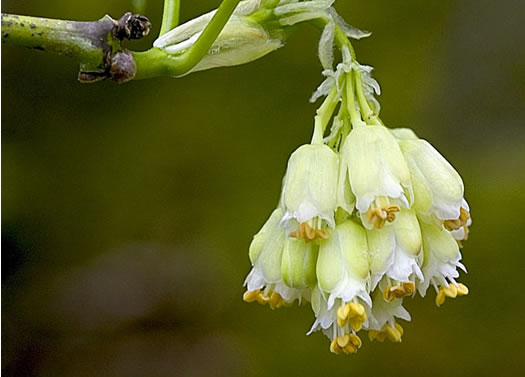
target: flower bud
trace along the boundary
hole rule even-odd
[[[204,70],[217,67],[239,65],[253,61],[279,48],[283,45],[280,37],[273,38],[267,30],[257,22],[246,16],[260,7],[259,0],[242,1],[230,18],[219,35],[210,48],[207,55],[193,68],[191,72]],[[179,55],[186,51],[195,43],[211,20],[216,11],[213,11],[199,17],[181,25],[161,36],[154,43],[154,47],[159,48],[170,54]]]
[[[284,248],[281,263],[281,272],[284,283],[291,288],[313,288],[316,283],[316,266],[318,254],[318,246],[314,243],[308,243],[303,241],[290,238],[287,238],[284,244]]]

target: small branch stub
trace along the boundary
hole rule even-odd
[[[131,40],[140,39],[148,35],[151,29],[151,23],[148,18],[139,14],[132,14],[131,12],[127,12],[117,21],[113,32],[114,37],[120,40],[127,39]]]
[[[121,41],[125,39],[131,40],[140,39],[148,35],[151,28],[151,22],[144,16],[127,12],[120,18],[116,20],[107,15],[97,21],[85,22],[49,19],[36,17],[2,14],[2,43],[21,46],[50,52],[71,57],[77,60],[81,64],[78,78],[81,83],[92,83],[107,79],[122,83],[128,81],[134,77],[136,72],[136,65],[131,53],[121,47]]]

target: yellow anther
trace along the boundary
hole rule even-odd
[[[457,295],[460,296],[467,295],[469,292],[468,287],[465,285],[461,283],[458,283],[457,286]]]
[[[367,218],[368,222],[378,229],[382,228],[386,222],[394,222],[396,215],[396,213],[400,211],[400,207],[394,204],[390,204],[390,202],[387,197],[382,197],[377,199],[372,205],[367,212]]]
[[[403,282],[402,285],[405,291],[405,296],[407,296],[412,295],[415,291],[415,283],[410,281],[406,282]]]
[[[281,300],[281,299],[280,295],[276,292],[275,291],[271,293],[269,301],[269,305],[271,309],[274,309],[280,306]]]
[[[374,341],[384,342],[384,341],[386,337],[386,332],[381,330],[369,330],[368,333],[369,339],[372,341],[376,340]]]
[[[371,341],[377,341],[382,342],[386,339],[393,342],[401,342],[401,338],[404,333],[402,326],[395,322],[393,327],[388,323],[383,326],[382,330],[368,330],[368,336]]]
[[[339,354],[340,353],[340,349],[337,343],[337,338],[333,340],[330,345],[330,351],[335,354]]]
[[[470,215],[468,211],[463,208],[460,208],[460,214],[458,218],[459,219],[445,220],[443,223],[446,229],[450,231],[455,230],[457,230],[463,227],[465,228],[465,240],[468,233],[468,230],[467,223],[470,217]]]
[[[366,315],[364,306],[360,304],[351,302],[353,303],[351,303],[347,304],[348,315],[351,317],[360,316],[365,316],[365,321],[366,319]]]
[[[357,352],[357,348],[351,344],[348,344],[343,350],[344,353],[347,354],[353,354]]]
[[[243,297],[243,299],[244,301],[249,303],[257,301],[258,295],[260,294],[260,290],[255,290],[253,291],[248,291],[244,292]]]
[[[349,344],[350,340],[350,339],[349,335],[345,335],[336,338],[337,344],[340,348],[344,348]]]
[[[457,289],[455,285],[451,283],[447,288],[442,288],[446,296],[450,298],[456,298],[457,294]]]
[[[383,332],[384,331],[385,332],[388,339],[389,340],[393,342],[401,342],[401,335],[402,335],[395,327],[391,327],[391,326],[387,324],[384,328]]]
[[[361,330],[364,322],[366,320],[361,317],[356,317],[350,318],[349,323],[352,330],[356,331],[356,332]]]
[[[469,291],[467,287],[463,284],[459,283],[457,284],[451,283],[445,287],[441,287],[436,297],[436,305],[438,306],[442,305],[445,301],[446,297],[452,298],[456,298],[458,296],[462,296],[467,295]]]
[[[265,296],[263,292],[259,292],[258,296],[257,297],[257,302],[262,305],[268,304],[270,300],[271,299],[267,296]]]
[[[446,296],[442,289],[440,289],[436,297],[435,302],[438,307],[440,307],[445,301]]]
[[[295,238],[302,240],[306,242],[310,242],[319,239],[328,239],[329,235],[328,230],[315,229],[311,227],[308,223],[301,223],[298,227],[296,231],[289,234],[290,237]]]
[[[349,340],[351,344],[357,348],[359,348],[362,346],[362,342],[360,338],[355,334],[351,334],[347,336],[349,336]]]
[[[402,285],[390,286],[386,287],[383,293],[384,299],[388,302],[390,302],[397,298],[401,298],[407,296],[409,296],[413,294],[415,290],[415,283],[408,281],[410,282],[403,282]]]

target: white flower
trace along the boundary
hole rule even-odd
[[[402,305],[403,301],[400,297],[389,302],[384,299],[380,291],[376,291],[373,296],[373,306],[369,314],[368,334],[370,340],[374,340],[383,341],[387,339],[393,342],[400,342],[404,331],[400,324],[396,322],[396,317],[408,321],[412,320],[409,313]]]
[[[384,298],[388,301],[414,294],[415,288],[415,279],[424,280],[420,267],[420,255],[422,244],[420,229],[414,210],[402,209],[393,225],[379,230],[378,229],[366,230],[370,259],[371,283],[371,290],[375,289],[378,284],[380,289],[384,294]]]
[[[424,261],[422,267],[424,278],[423,282],[418,283],[418,290],[421,296],[424,296],[430,284],[434,287],[437,293],[436,302],[438,306],[442,304],[447,296],[453,298],[459,295],[464,295],[468,293],[468,289],[462,284],[457,283],[456,280],[459,276],[458,268],[466,271],[465,267],[460,261],[462,257],[457,243],[452,234],[441,225],[420,221],[423,240]]]
[[[281,204],[285,212],[281,223],[293,237],[309,241],[319,238],[326,238],[326,232],[323,228],[325,222],[331,227],[335,226],[334,214],[336,209],[337,201],[336,197],[338,178],[338,156],[331,148],[323,144],[308,144],[300,147],[291,155],[284,180],[281,200]]]
[[[465,226],[469,218],[469,207],[464,198],[464,187],[461,177],[448,161],[427,141],[419,138],[409,129],[396,129],[391,132],[398,138],[401,149],[407,161],[411,176],[414,193],[414,202],[413,207],[420,217],[425,217],[427,222],[432,215],[441,220],[458,220],[457,225],[452,222],[445,224],[450,230],[455,230]]]
[[[355,354],[362,344],[361,340],[356,334],[356,329],[359,330],[367,322],[365,306],[354,302],[344,305],[338,299],[340,305],[336,305],[329,308],[327,301],[317,286],[312,292],[311,304],[316,318],[310,330],[307,334],[308,335],[316,331],[320,330],[331,340],[330,351],[337,354]]]
[[[338,225],[334,230],[330,232],[329,238],[320,244],[317,266],[317,275],[319,287],[324,294],[328,295],[328,307],[331,308],[338,297],[345,302],[349,302],[353,300],[357,297],[370,304],[370,299],[367,288],[367,284],[369,279],[369,273],[368,250],[366,236],[364,229],[359,225],[350,220]]]
[[[347,170],[351,187],[356,199],[356,207],[359,211],[364,225],[369,229],[373,227],[380,228],[387,222],[392,222],[401,206],[408,208],[412,198],[412,191],[408,167],[399,147],[398,143],[386,127],[376,125],[372,126],[356,126],[347,137],[342,148],[341,157],[341,165]]]
[[[254,237],[250,246],[249,253],[253,268],[248,275],[245,281],[245,285],[248,288],[243,297],[245,301],[250,302],[256,301],[262,304],[268,304],[273,308],[279,307],[285,305],[290,304],[297,299],[300,301],[303,297],[308,298],[310,294],[309,290],[299,289],[289,287],[284,283],[281,272],[281,266],[284,246],[285,244],[285,233],[279,224],[283,214],[282,210],[278,208],[274,210],[270,217],[258,233]]]

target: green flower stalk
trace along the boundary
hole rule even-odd
[[[286,27],[304,22],[310,22],[322,29],[318,50],[324,80],[311,97],[312,102],[325,97],[316,113],[311,144],[303,145],[291,155],[283,184],[279,206],[253,240],[249,251],[253,267],[246,280],[245,301],[267,303],[273,308],[291,305],[295,302],[310,302],[315,319],[309,334],[321,330],[330,340],[329,350],[336,354],[354,354],[362,345],[360,332],[367,332],[370,340],[400,342],[404,333],[400,320],[411,321],[411,316],[403,306],[404,301],[418,294],[423,297],[431,286],[436,291],[435,304],[440,307],[446,300],[468,294],[468,288],[457,281],[460,269],[465,271],[460,250],[461,242],[467,238],[471,222],[469,206],[464,198],[464,186],[460,176],[448,161],[428,142],[419,138],[409,129],[389,129],[379,117],[380,105],[376,98],[380,93],[379,84],[371,77],[372,67],[359,64],[349,38],[359,38],[370,35],[345,23],[332,6],[334,1],[313,0],[305,1],[283,0],[272,11],[281,26]],[[335,47],[340,50],[340,61],[335,65]]]

